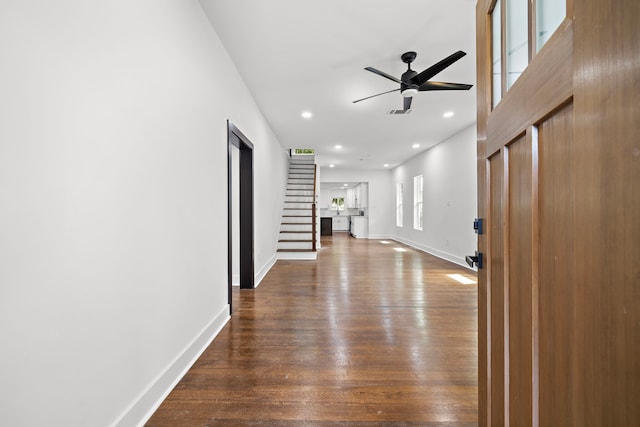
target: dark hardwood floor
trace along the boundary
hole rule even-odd
[[[460,274],[475,281],[475,272],[391,241],[386,245],[377,240],[353,239],[345,232],[322,238],[318,261],[278,261],[255,291],[234,289],[234,312],[229,322],[148,422],[149,426],[476,426],[477,421],[477,285],[461,285],[446,274]]]

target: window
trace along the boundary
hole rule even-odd
[[[502,51],[501,44],[501,4],[500,0],[497,0],[495,4],[491,15],[492,29],[492,64],[493,86],[492,106],[495,108],[500,101],[502,96],[502,59],[501,55]]]
[[[562,22],[566,14],[566,1],[548,0],[537,0],[536,15],[536,34],[537,38],[536,43],[536,48],[538,52]]]
[[[333,210],[340,211],[344,211],[344,198],[342,197],[338,197],[340,198],[333,198],[331,204],[331,209]]]
[[[502,97],[512,86],[526,68],[531,60],[558,28],[566,16],[566,2],[562,0],[494,0],[490,12],[491,40],[492,86],[492,108],[496,107]],[[531,29],[535,29],[535,36]]]
[[[527,66],[529,61],[528,50],[529,52],[529,44],[527,20],[528,18],[528,0],[507,0],[506,5],[506,39],[507,83],[507,90],[512,86],[522,73]]]
[[[423,226],[423,175],[419,175],[414,178],[414,229],[418,230],[422,230]]]
[[[315,150],[313,149],[305,149],[297,148],[295,149],[294,150],[294,154],[297,155],[311,155],[315,154]]]
[[[403,227],[403,185],[402,183],[397,183],[396,190],[396,226]]]

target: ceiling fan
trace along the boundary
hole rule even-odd
[[[468,90],[473,86],[468,84],[436,82],[429,80],[467,54],[462,51],[458,51],[419,73],[411,69],[411,64],[417,56],[416,52],[410,51],[401,55],[401,60],[408,65],[407,71],[403,73],[400,79],[372,67],[367,67],[364,69],[400,84],[400,88],[366,97],[352,102],[355,103],[388,93],[400,91],[404,99],[404,111],[409,110],[412,102],[412,97],[421,91],[454,90]]]

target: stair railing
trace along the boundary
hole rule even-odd
[[[313,191],[312,214],[312,250],[316,252],[316,240],[317,242],[316,229],[316,186],[317,166],[314,162],[314,180]]]

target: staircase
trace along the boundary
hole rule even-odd
[[[313,260],[317,259],[316,244],[315,177],[315,155],[291,156],[291,158],[278,246],[278,259],[302,259]]]

